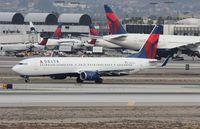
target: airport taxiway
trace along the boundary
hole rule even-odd
[[[99,84],[101,85],[93,84],[83,84],[79,85],[75,84],[15,84],[14,89],[10,90],[0,90],[0,107],[15,106],[76,106],[127,106],[129,102],[134,105],[143,106],[161,106],[165,105],[167,106],[171,105],[175,106],[186,105],[200,105],[200,85],[127,85],[105,84]]]
[[[0,90],[0,106],[11,106],[15,105],[20,106],[54,106],[52,105],[69,106],[108,105],[112,106],[117,105],[121,106],[125,105],[129,102],[133,103],[137,105],[179,105],[200,105],[200,86],[200,69],[199,60],[191,61],[193,60],[178,61],[174,61],[170,62],[167,66],[162,68],[158,64],[158,68],[145,70],[130,76],[114,77],[103,77],[105,84],[98,85],[91,82],[83,84],[76,84],[74,78],[68,78],[64,80],[53,80],[49,78],[45,77],[31,78],[31,84],[23,84],[24,80],[11,70],[11,67],[17,63],[18,61],[24,58],[9,58],[3,57],[0,63],[0,75],[1,83],[13,83],[15,89],[9,90]],[[189,63],[190,65],[190,70],[185,70],[185,65]]]

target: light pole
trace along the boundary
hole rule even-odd
[[[166,7],[166,12],[168,16],[172,16],[171,9],[171,7],[170,6],[176,2],[170,1],[164,1],[166,2],[162,2],[166,5],[165,9]]]
[[[160,3],[156,2],[150,2],[149,4],[153,6],[152,12],[151,13],[154,13],[155,16],[156,6],[157,5]],[[151,15],[153,14],[149,14]]]

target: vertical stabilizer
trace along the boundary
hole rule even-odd
[[[156,54],[158,45],[159,38],[161,29],[160,26],[156,25],[152,31],[149,37],[141,49],[140,49],[139,53],[129,56],[129,57],[133,57],[144,58],[154,59],[156,58]]]
[[[118,17],[117,16],[108,5],[104,5],[105,12],[106,14],[105,13],[107,20],[107,24],[109,28],[111,34],[125,34],[127,33],[120,22],[119,21]]]

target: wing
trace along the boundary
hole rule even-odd
[[[171,42],[167,44],[159,44],[159,46],[158,44],[159,48],[168,49],[172,49],[177,48],[181,50],[189,49],[193,49],[198,47],[200,44],[200,42],[189,43],[187,42],[183,43],[185,42],[179,43],[175,42]],[[163,45],[165,46],[162,46]]]
[[[112,35],[114,36],[110,36],[110,40],[112,41],[113,40],[117,40],[122,41],[126,40],[127,36],[128,35]]]
[[[95,72],[99,74],[101,76],[118,76],[129,75],[130,73],[131,72],[136,70],[134,69],[126,69],[124,70],[115,70],[103,71],[99,71],[85,70],[81,70],[77,71],[77,74],[79,74],[86,71]]]
[[[88,37],[92,39],[102,39],[102,36],[97,36],[84,34],[81,34],[82,37]]]
[[[183,46],[177,47],[182,50],[188,49],[193,50],[197,48],[200,44],[200,42],[197,42],[199,43],[189,44]]]

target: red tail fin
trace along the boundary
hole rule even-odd
[[[95,25],[91,25],[89,26],[90,28],[90,34],[94,36],[99,36],[99,31],[93,26]],[[95,44],[97,39],[95,39],[93,38],[89,43],[89,44],[93,44],[94,45]]]
[[[62,26],[61,22],[57,27],[54,33],[53,38],[58,39],[60,39],[62,35],[62,30],[61,32]]]
[[[88,43],[91,44],[95,45],[96,41],[96,39],[93,39]]]
[[[91,25],[89,26],[90,28],[90,34],[95,36],[99,36],[99,31],[93,26],[95,25]]]
[[[45,46],[47,44],[48,40],[48,38],[43,38],[41,42],[38,44],[41,45]]]
[[[106,14],[105,13],[107,20],[107,24],[109,28],[111,34],[125,34],[127,33],[120,22],[117,15],[112,10],[108,5],[104,5],[105,12]]]

